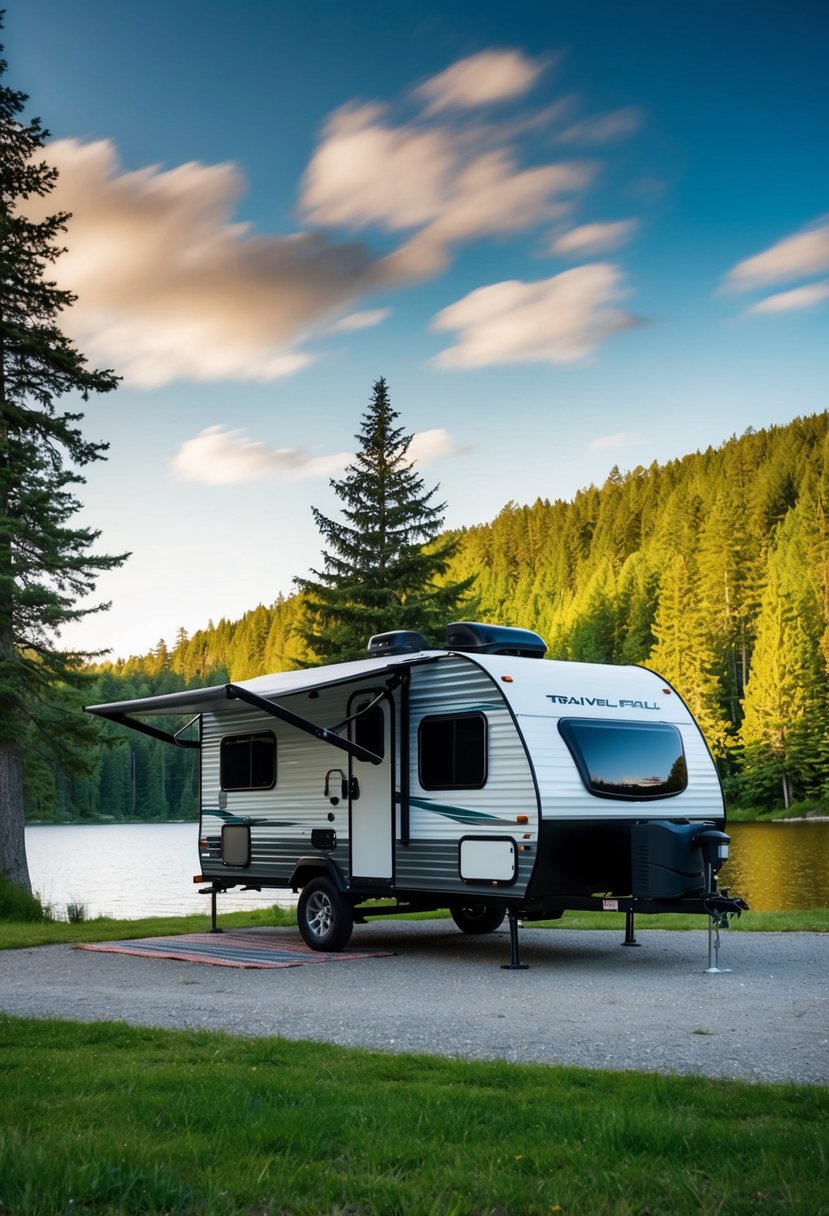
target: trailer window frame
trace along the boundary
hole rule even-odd
[[[422,790],[433,790],[482,789],[488,782],[488,720],[486,715],[479,711],[462,712],[430,714],[423,717],[418,726],[418,779]],[[460,754],[458,727],[460,723],[479,722],[481,729],[480,739],[472,742],[480,747],[480,755],[473,758],[475,773],[468,772],[469,758]],[[428,749],[447,745],[445,741],[438,738],[425,738],[432,730],[450,730],[448,761],[448,773],[433,770]],[[451,779],[445,781],[440,779],[445,774]]]
[[[220,740],[219,757],[220,789],[225,792],[247,792],[274,789],[277,781],[277,740],[273,730],[249,731],[224,735]],[[229,771],[231,767],[229,747],[239,748],[246,743],[250,746],[246,766],[240,754],[233,755],[233,761],[237,766],[235,772]],[[257,756],[255,743],[266,740],[270,742],[270,748],[264,772],[262,770],[262,755]],[[236,783],[241,767],[247,768],[248,783]]]
[[[573,717],[559,719],[558,730],[573,759],[585,788],[593,796],[613,801],[631,802],[654,801],[676,797],[688,788],[688,771],[683,739],[680,731],[672,723],[656,722],[632,722],[603,719]],[[591,731],[617,732],[617,744],[621,743],[623,735],[659,735],[666,739],[670,737],[675,743],[675,758],[667,774],[657,786],[654,775],[642,776],[637,784],[630,783],[628,793],[623,782],[602,781],[597,770],[597,753],[585,754],[585,744]],[[676,778],[671,779],[676,769]]]

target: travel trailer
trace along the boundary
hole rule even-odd
[[[527,630],[461,621],[447,627],[444,649],[429,649],[422,635],[404,630],[371,638],[366,659],[118,703],[89,706],[87,711],[181,746],[201,750],[201,806],[198,881],[212,897],[213,926],[216,930],[216,896],[232,887],[297,891],[299,932],[315,951],[339,951],[349,942],[354,924],[372,915],[446,908],[465,933],[490,933],[509,917],[512,967],[519,967],[518,928],[520,922],[560,917],[566,909],[626,911],[626,942],[633,945],[635,912],[700,912],[722,923],[747,905],[717,890],[717,873],[727,855],[724,806],[718,774],[701,732],[680,696],[659,675],[640,667],[543,660],[545,642]]]

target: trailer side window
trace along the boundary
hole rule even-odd
[[[645,800],[671,797],[682,792],[687,786],[687,768],[680,734],[673,725],[661,723],[627,723],[588,719],[561,719],[558,728],[573,757],[586,788],[599,797],[624,800]]]
[[[457,715],[437,715],[426,717],[420,723],[418,737],[419,781],[423,789],[482,788],[487,780],[487,725],[485,715],[478,713]]]
[[[220,784],[222,790],[235,791],[273,788],[276,782],[276,739],[272,731],[227,736],[222,739],[220,745]]]

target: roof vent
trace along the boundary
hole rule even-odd
[[[470,622],[457,622],[446,626],[445,648],[457,651],[484,654],[497,654],[536,658],[542,658],[548,648],[540,636],[528,630],[491,624]]]
[[[427,640],[420,632],[409,630],[397,630],[372,636],[368,643],[367,652],[370,657],[381,657],[419,652],[428,648]]]

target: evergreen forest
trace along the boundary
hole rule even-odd
[[[530,628],[546,639],[549,658],[651,666],[678,689],[698,719],[719,766],[730,808],[826,807],[829,799],[829,412],[732,438],[720,447],[625,473],[614,467],[604,485],[581,490],[572,501],[543,499],[529,505],[507,504],[493,521],[441,536],[435,543],[457,542],[443,578],[448,585],[473,578],[470,612],[478,619]],[[195,818],[198,806],[197,752],[177,749],[103,722],[98,743],[85,754],[87,773],[71,774],[40,754],[34,733],[27,741],[27,819],[35,821]],[[253,608],[238,621],[219,620],[189,636],[182,628],[170,646],[161,640],[148,655],[90,667],[81,699],[86,704],[140,697],[306,665],[311,657],[302,636],[303,600],[300,594]],[[66,713],[80,713],[77,692],[66,692]]]

